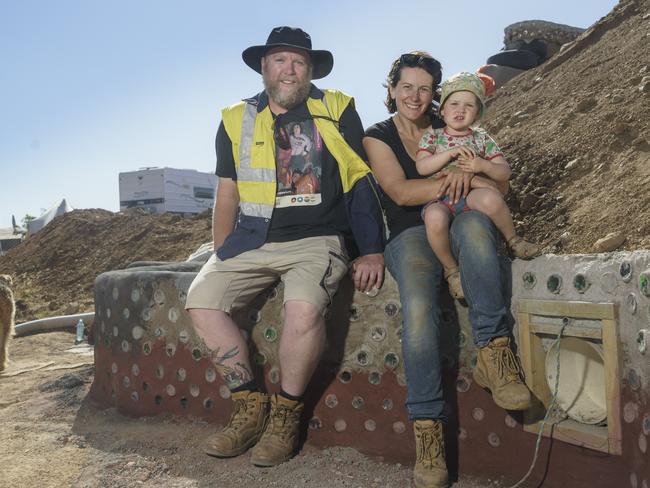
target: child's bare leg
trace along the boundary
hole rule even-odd
[[[440,203],[433,203],[425,209],[423,218],[425,225],[426,233],[428,241],[432,249],[445,269],[450,269],[458,266],[451,251],[449,239],[449,233],[450,211],[446,206]]]
[[[511,214],[501,194],[497,190],[486,188],[476,188],[471,191],[466,199],[468,206],[472,209],[478,210],[484,213],[489,217],[505,238],[509,248],[514,256],[523,259],[530,259],[540,254],[541,248],[539,245],[525,241],[516,234]]]
[[[444,276],[448,283],[450,294],[457,299],[462,299],[464,296],[460,280],[460,275],[458,265],[451,251],[449,239],[449,232],[450,210],[442,204],[435,203],[428,206],[424,212],[424,219],[427,238],[432,249],[443,266],[444,270]]]
[[[494,189],[486,188],[477,188],[471,190],[466,199],[468,206],[472,209],[480,211],[489,217],[507,241],[516,236],[514,225],[509,209],[500,193]]]

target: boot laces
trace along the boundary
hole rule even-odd
[[[294,409],[288,406],[282,405],[274,405],[270,414],[268,429],[270,433],[284,437],[287,437],[291,435],[290,429],[285,429],[284,426],[288,424],[296,423],[298,420],[298,412]]]
[[[247,399],[239,399],[234,402],[233,407],[233,411],[227,425],[223,430],[230,429],[235,429],[240,426],[246,423],[248,419],[247,410],[248,412],[248,403]],[[255,400],[251,400],[251,410]]]
[[[506,382],[519,381],[521,370],[519,363],[511,348],[507,346],[493,348],[493,358],[496,363],[498,377],[506,379]]]
[[[441,454],[443,449],[443,445],[441,441],[442,435],[441,424],[436,424],[430,428],[424,429],[419,431],[419,448],[417,456],[417,462],[427,465],[432,465],[434,459],[438,458]]]

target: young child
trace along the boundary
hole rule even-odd
[[[446,126],[440,129],[428,129],[421,139],[416,159],[417,170],[422,175],[432,175],[444,169],[455,166],[463,171],[482,175],[501,185],[508,181],[512,172],[502,153],[492,138],[484,130],[471,127],[484,114],[485,84],[476,74],[462,72],[451,77],[441,84],[440,114]],[[464,298],[458,265],[451,252],[449,240],[449,229],[450,221],[456,213],[472,209],[480,211],[488,216],[503,235],[513,256],[528,260],[540,253],[540,246],[525,241],[517,235],[510,212],[500,192],[474,178],[471,189],[466,199],[462,197],[457,203],[450,202],[448,197],[428,203],[423,209],[422,214],[429,243],[444,268],[444,275],[453,298]]]

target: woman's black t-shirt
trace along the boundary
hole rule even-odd
[[[375,124],[366,130],[365,135],[379,140],[383,142],[391,148],[404,172],[407,179],[416,179],[427,178],[418,173],[416,168],[415,161],[410,157],[401,140],[397,129],[392,117],[384,121]],[[383,191],[381,193],[382,204],[384,208],[389,232],[389,242],[401,232],[411,227],[423,225],[423,221],[421,217],[422,205],[408,206],[399,206]]]

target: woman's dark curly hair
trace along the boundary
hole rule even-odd
[[[429,116],[434,116],[437,112],[437,103],[439,99],[438,89],[442,78],[442,67],[440,62],[424,51],[413,51],[403,54],[392,63],[391,68],[384,85],[387,89],[387,97],[384,103],[390,113],[395,113],[397,109],[395,99],[391,97],[390,88],[395,88],[400,80],[403,67],[421,68],[433,77],[433,84],[432,88],[433,96],[433,100],[429,112]]]

